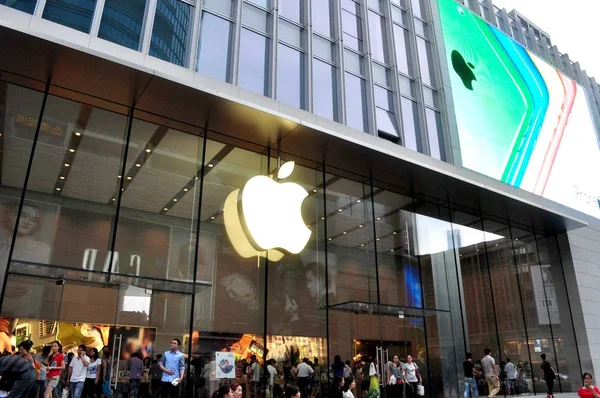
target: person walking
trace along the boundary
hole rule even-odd
[[[88,398],[98,398],[102,397],[102,361],[99,357],[98,349],[92,347],[89,351],[89,363],[86,369],[86,376],[83,388],[83,397]]]
[[[77,354],[71,361],[68,368],[68,373],[67,384],[72,398],[80,398],[82,394],[83,389],[87,373],[87,369],[90,363],[90,358],[86,354],[86,346],[82,344],[78,346]]]
[[[174,338],[170,344],[170,350],[165,352],[160,362],[160,367],[163,373],[161,380],[161,397],[166,398],[173,397],[171,398],[179,397],[180,383],[183,379],[185,370],[185,363],[184,354],[179,350],[181,343],[180,339]]]
[[[139,394],[140,385],[143,372],[143,363],[138,352],[134,352],[131,356],[127,363],[127,368],[130,373],[129,386],[130,384],[129,397],[132,398],[137,398]]]
[[[402,364],[399,360],[398,355],[394,355],[392,360],[389,364],[387,375],[387,383],[391,398],[403,398],[403,381]]]
[[[483,373],[484,373],[489,392],[487,397],[491,398],[495,397],[498,392],[499,392],[500,388],[498,369],[495,364],[495,359],[491,356],[492,352],[491,349],[487,348],[484,351],[485,356],[481,361]]]
[[[517,386],[518,370],[516,364],[512,363],[510,358],[507,358],[506,363],[504,367],[504,371],[506,375],[507,381],[507,393],[514,395],[517,393]]]
[[[277,374],[277,369],[275,368],[276,360],[272,358],[267,361],[268,365],[267,366],[268,377],[269,379],[268,381],[268,385],[269,393],[271,398],[273,397],[273,393],[275,377]]]
[[[542,353],[541,356],[542,362],[541,367],[543,374],[543,378],[547,385],[547,397],[550,397],[554,398],[553,389],[554,385],[554,381],[556,377],[556,374],[550,363],[546,358],[546,354]]]
[[[65,359],[62,353],[62,346],[59,341],[54,341],[51,345],[51,353],[48,358],[48,365],[46,368],[46,386],[44,394],[44,398],[52,398],[55,390],[58,386],[61,372],[65,367]]]
[[[16,398],[27,397],[35,382],[35,369],[30,362],[19,355],[7,355],[0,358],[0,376],[3,381],[13,385],[7,397],[10,398]]]
[[[298,372],[298,386],[300,390],[302,398],[307,398],[310,396],[309,392],[309,388],[314,372],[313,368],[309,364],[308,358],[303,358],[303,361],[297,366]]]
[[[466,353],[466,358],[463,363],[464,377],[464,398],[472,398],[479,398],[478,385],[477,387],[475,376],[481,374],[476,368],[474,363],[472,360],[472,353],[468,352],[470,353]]]
[[[406,359],[407,361],[403,366],[403,375],[404,380],[408,383],[410,387],[406,392],[407,398],[417,398],[418,394],[417,395],[418,386],[422,384],[422,380],[421,376],[418,371],[418,366],[414,363],[411,355],[407,355]]]
[[[250,359],[250,370],[251,390],[251,394],[252,398],[256,398],[260,396],[260,388],[262,373],[262,368],[258,361],[256,356],[252,355]]]
[[[344,379],[344,385],[342,389],[342,397],[345,398],[355,398],[354,394],[353,390],[354,391],[356,384],[353,377],[349,377]]]

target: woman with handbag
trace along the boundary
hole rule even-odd
[[[406,394],[407,398],[418,398],[418,387],[422,385],[422,379],[418,371],[418,366],[412,361],[412,356],[408,355],[406,358],[407,362],[402,367],[403,371],[404,379],[408,384]]]
[[[399,360],[398,356],[394,354],[392,362],[389,363],[389,368],[387,382],[389,394],[389,398],[403,398],[403,371],[402,364]]]

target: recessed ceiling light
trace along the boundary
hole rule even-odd
[[[209,169],[210,168],[214,167],[214,165],[210,163],[208,165]]]
[[[70,167],[70,164],[66,163],[63,165],[66,167]]]
[[[183,190],[184,192],[188,192],[188,188],[184,188]]]
[[[357,203],[361,203],[361,200],[359,199],[358,198]]]
[[[60,176],[60,179],[63,180],[66,178],[64,176]]]
[[[151,151],[150,147],[149,149],[148,147],[145,151],[148,153],[152,152]]]
[[[324,220],[325,218],[326,217],[321,217],[321,220]]]
[[[464,255],[462,254],[458,255],[461,257]]]
[[[123,177],[120,175],[118,175],[118,178],[121,179]]]
[[[197,180],[200,178],[197,176],[195,176],[194,179]]]
[[[361,224],[360,223],[359,228],[362,228],[364,226]]]
[[[211,220],[214,220],[216,218],[213,216],[211,216]]]
[[[116,198],[113,198],[112,201],[116,201]]]
[[[132,180],[132,177],[130,176],[125,177],[128,179],[126,180]]]
[[[379,238],[375,239],[378,241],[381,239]]]
[[[80,132],[76,132],[75,135],[77,136],[81,136],[82,134]]]
[[[495,246],[498,246],[498,244],[495,244]]]
[[[317,189],[313,189],[313,192],[316,193],[317,191]]]
[[[343,231],[343,234],[346,235],[348,233],[345,231]]]
[[[121,190],[122,191],[124,191],[123,187]]]
[[[389,250],[392,252],[394,252],[394,249]]]
[[[168,208],[166,207],[163,208],[164,211],[168,211]]]
[[[71,149],[73,148],[69,149],[69,152],[74,153],[75,151],[75,149]]]
[[[134,165],[137,167],[141,167],[141,164],[137,163]]]
[[[176,202],[179,200],[177,198],[173,198],[173,201]]]
[[[381,217],[377,217],[377,220],[381,220]]]
[[[520,239],[516,238],[515,237],[515,241],[518,241]]]
[[[327,239],[330,241],[333,239],[331,237]]]
[[[364,242],[362,245],[361,243],[361,247],[364,247],[365,246]]]
[[[56,190],[59,191],[62,189],[58,187],[57,186]]]
[[[395,231],[394,230],[393,235],[396,235],[398,233]]]

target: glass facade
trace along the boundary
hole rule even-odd
[[[126,361],[135,351],[148,359],[168,350],[173,338],[181,339],[187,373],[179,395],[202,398],[224,383],[239,382],[249,398],[281,394],[290,366],[308,357],[319,375],[312,388],[324,396],[331,390],[328,370],[337,355],[349,361],[356,379],[356,397],[367,395],[369,363],[377,363],[383,381],[389,374],[388,363],[396,354],[403,363],[410,354],[418,366],[427,397],[455,397],[462,393],[462,363],[466,350],[482,359],[484,348],[491,348],[498,365],[511,360],[519,369],[519,392],[545,392],[538,378],[541,353],[546,353],[559,374],[558,390],[573,391],[578,387],[579,362],[561,258],[555,236],[540,235],[527,226],[496,219],[476,211],[375,183],[297,164],[286,180],[307,194],[301,204],[302,229],[307,227],[306,243],[295,253],[259,248],[261,233],[269,239],[295,234],[290,224],[277,224],[292,208],[270,215],[278,205],[258,207],[257,218],[266,229],[251,225],[253,206],[273,199],[261,192],[252,199],[250,185],[257,175],[276,187],[284,187],[263,176],[279,174],[275,150],[180,123],[177,129],[166,119],[135,110],[119,113],[86,103],[81,93],[44,94],[0,81],[0,154],[1,276],[5,281],[0,310],[2,350],[31,337],[36,349],[58,338],[70,353],[80,344],[112,351],[112,384],[118,388],[127,382]],[[244,376],[244,361],[256,356],[255,372],[271,358],[276,373],[271,391],[264,377],[254,381]],[[395,397],[394,390],[381,386],[383,397]],[[510,385],[503,377],[501,385],[506,394]],[[264,188],[276,195],[276,188]]]
[[[137,0],[124,2],[117,0],[106,0],[104,4],[103,14],[99,28],[98,37],[116,43],[134,50],[139,50],[141,34],[146,8],[146,0]]]
[[[193,14],[193,7],[187,3],[179,0],[158,0],[157,3],[151,40],[149,54],[156,57],[181,66],[185,66],[187,53],[189,31]]]
[[[89,33],[96,4],[96,0],[47,0],[44,9],[42,17],[48,20],[68,27],[85,33]]]

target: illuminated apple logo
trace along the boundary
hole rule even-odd
[[[308,195],[307,191],[298,184],[291,182],[280,183],[267,176],[255,176],[249,180],[241,190],[236,190],[230,193],[225,202],[224,221],[227,233],[234,248],[242,257],[247,258],[258,256],[267,257],[272,261],[279,261],[283,256],[285,252],[297,254],[303,250],[311,236],[311,230],[307,228],[301,213],[302,202]],[[281,180],[292,174],[295,165],[294,162],[287,162],[280,167],[277,178]]]

